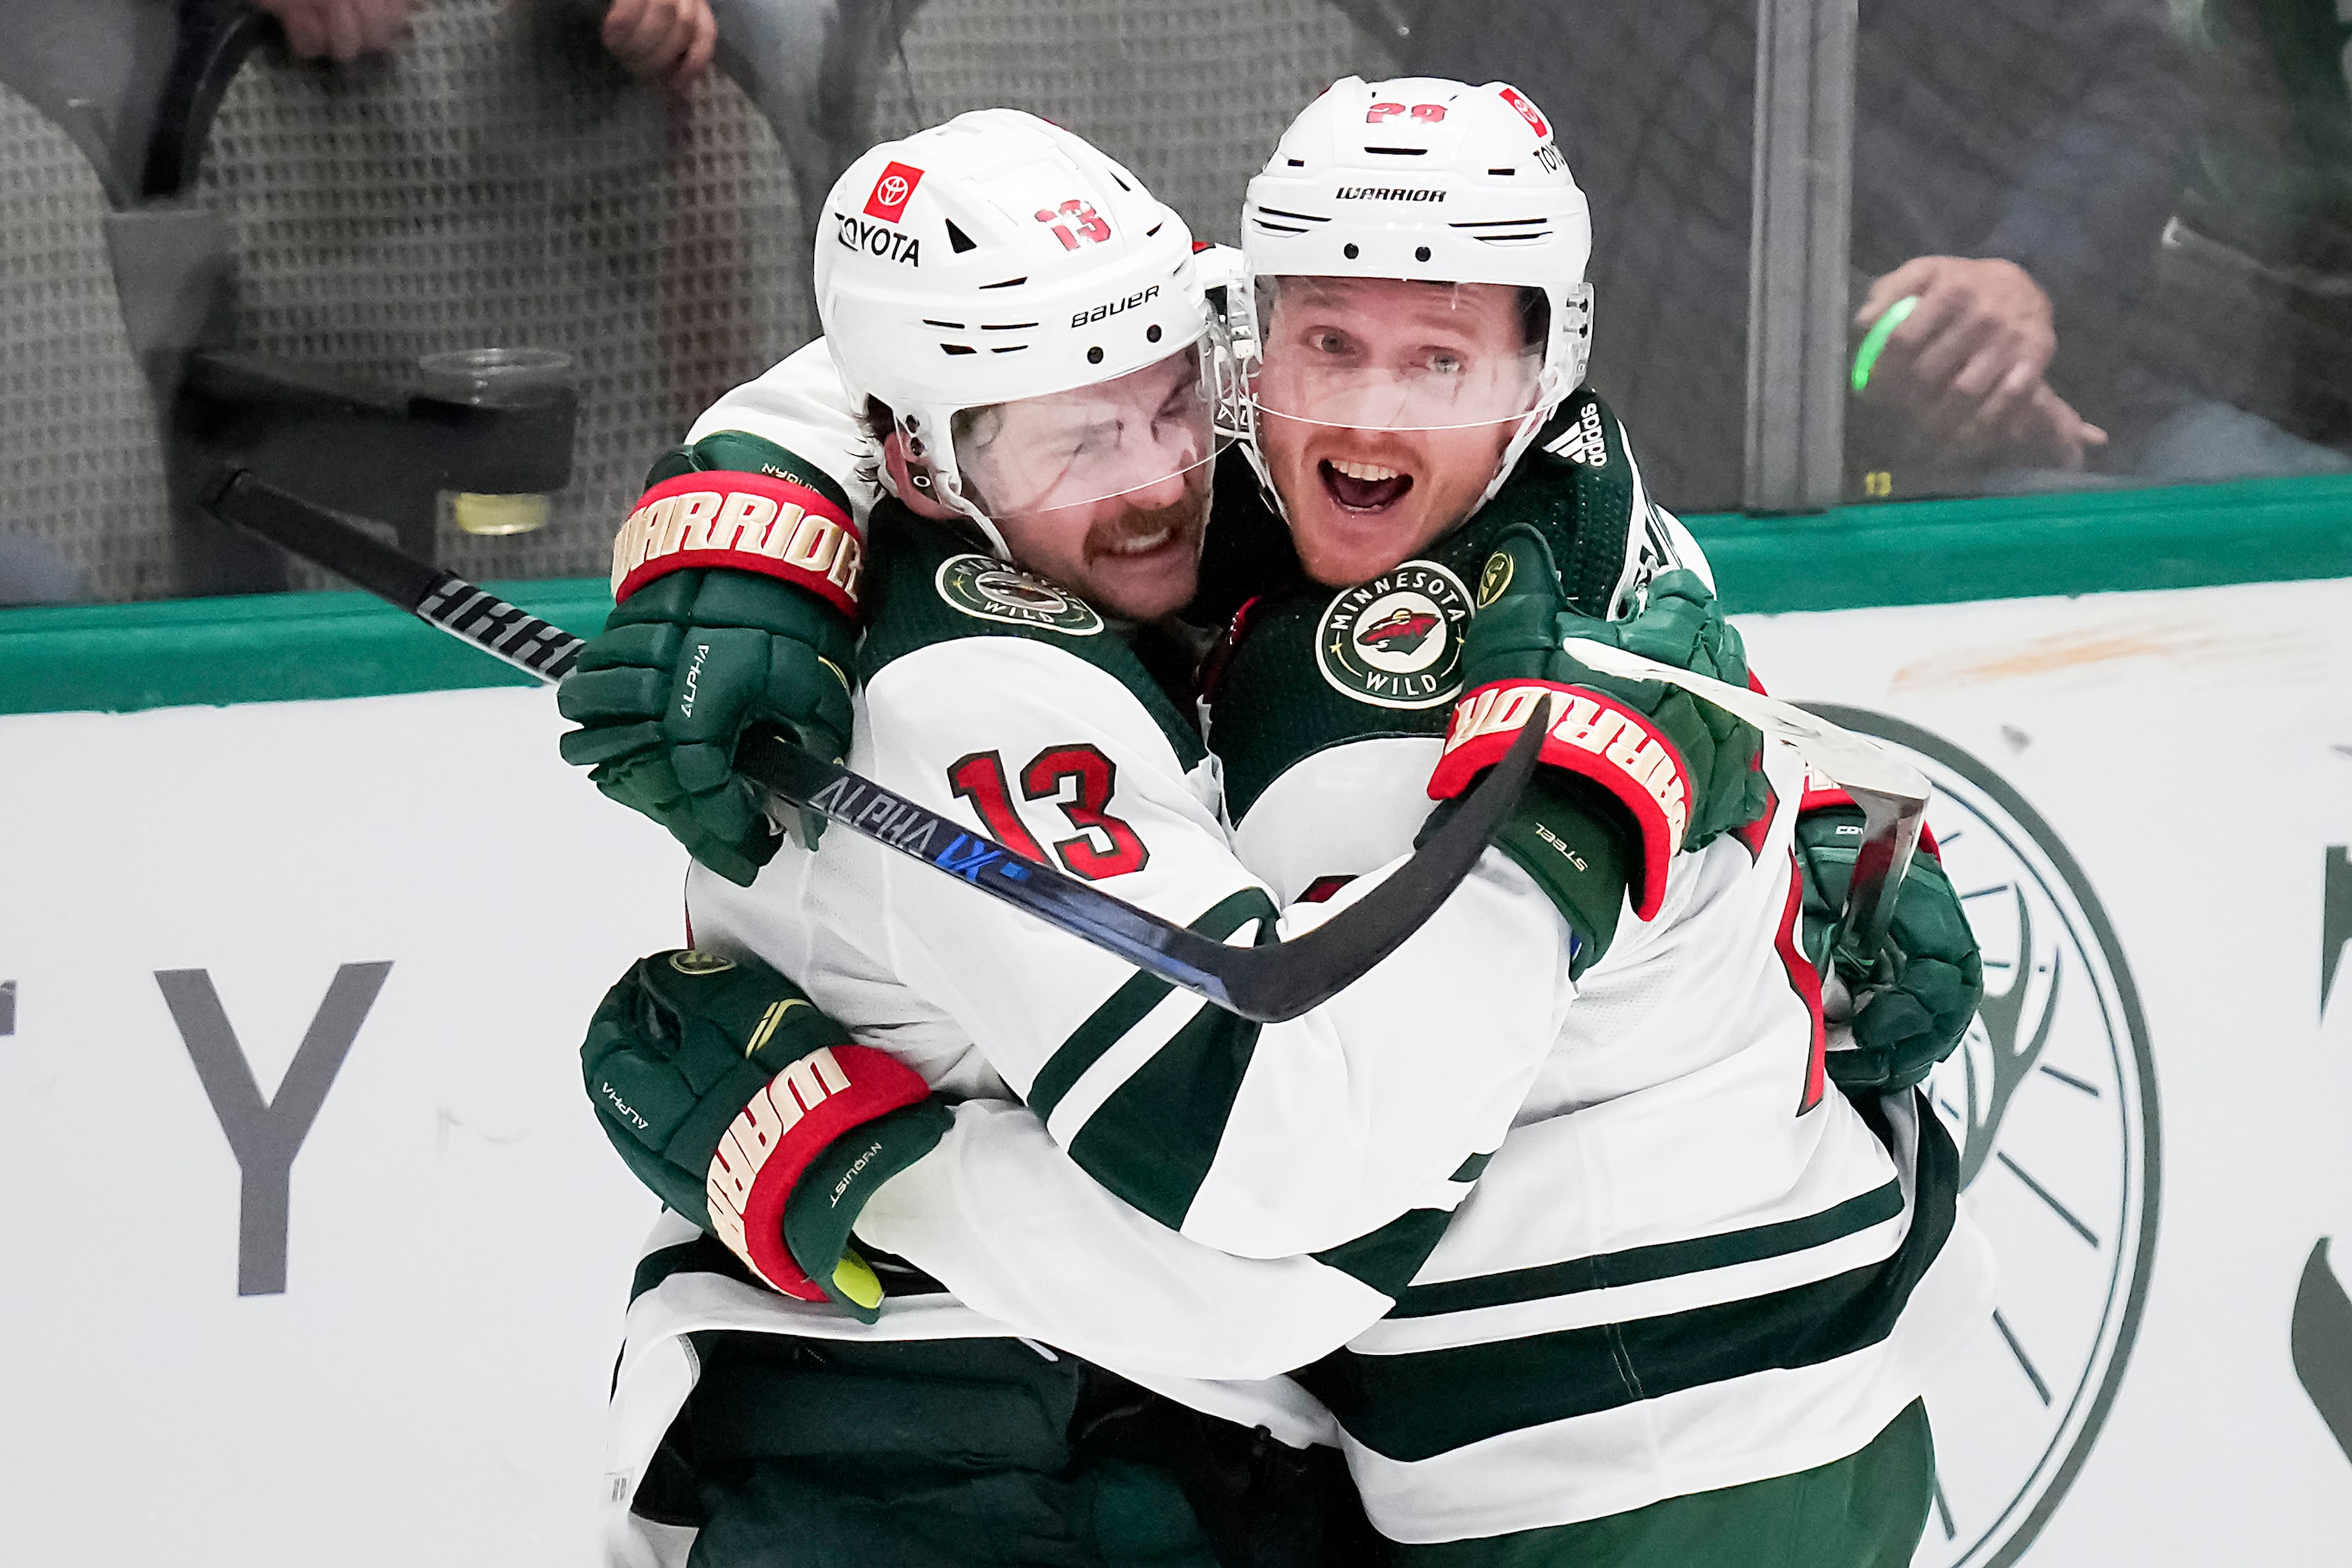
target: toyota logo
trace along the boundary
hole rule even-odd
[[[904,178],[897,175],[890,175],[884,178],[879,184],[877,193],[884,204],[894,206],[899,205],[905,202],[909,193],[908,184]]]

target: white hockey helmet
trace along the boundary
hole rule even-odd
[[[1231,290],[1227,321],[1246,376],[1258,369],[1268,296],[1285,277],[1395,279],[1503,285],[1540,290],[1548,314],[1542,342],[1530,349],[1532,394],[1513,393],[1509,407],[1423,415],[1435,422],[1518,422],[1478,505],[1493,496],[1554,408],[1582,383],[1590,351],[1592,298],[1585,275],[1592,241],[1588,206],[1540,110],[1518,89],[1496,81],[1475,87],[1445,79],[1404,78],[1372,84],[1351,76],[1337,82],[1296,118],[1247,191],[1242,227],[1246,287]],[[1268,412],[1311,419],[1309,409],[1271,410],[1254,395],[1237,423],[1247,431]],[[1415,418],[1408,395],[1402,421]],[[1251,459],[1266,474],[1253,441]]]
[[[911,483],[976,522],[1002,558],[1009,558],[1003,534],[980,502],[1008,506],[1003,484],[1014,482],[1045,505],[1071,505],[1155,483],[1178,464],[1204,465],[1214,457],[1212,420],[1213,352],[1188,226],[1121,166],[1077,136],[1022,110],[991,108],[876,147],[851,164],[826,198],[814,259],[814,298],[832,356],[852,399],[886,404],[905,443]],[[1155,373],[1179,355],[1198,372],[1198,412],[1171,440],[1163,427],[1139,438],[1097,420],[1091,445],[1053,473],[1037,473],[1033,451],[1024,475],[999,480],[980,474],[989,432],[975,428],[974,412]]]

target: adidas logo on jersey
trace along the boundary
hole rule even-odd
[[[1601,410],[1599,403],[1588,400],[1580,417],[1566,432],[1547,446],[1546,450],[1565,459],[1597,468],[1605,467],[1608,460]]]

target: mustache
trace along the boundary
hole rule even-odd
[[[1196,534],[1205,521],[1209,493],[1205,484],[1190,489],[1184,499],[1160,508],[1127,508],[1116,518],[1092,530],[1087,542],[1089,555],[1108,552],[1126,540],[1145,538],[1170,530],[1181,538]]]

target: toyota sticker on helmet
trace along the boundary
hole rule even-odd
[[[1531,102],[1511,87],[1506,86],[1499,89],[1499,96],[1524,119],[1539,138],[1549,139],[1551,134],[1548,122]]]
[[[864,208],[865,215],[895,225],[900,222],[907,204],[925,172],[920,169],[894,161],[887,163],[877,182]]]
[[[919,266],[919,238],[915,235],[869,223],[851,214],[836,212],[838,243],[848,249],[865,251],[878,258],[886,257],[902,265]]]

